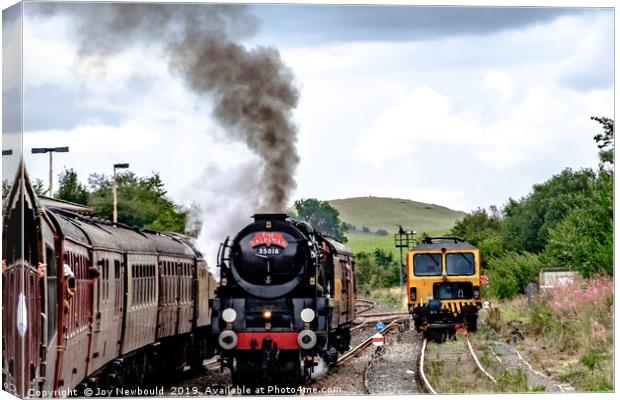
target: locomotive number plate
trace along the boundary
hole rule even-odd
[[[280,249],[275,247],[258,247],[260,248],[256,249],[256,253],[262,255],[275,255],[280,254]]]

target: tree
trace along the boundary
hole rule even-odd
[[[10,192],[12,186],[9,182],[8,179],[6,179],[2,181],[2,197],[3,199],[7,197]]]
[[[542,184],[534,185],[533,192],[519,201],[510,199],[504,210],[503,230],[506,243],[510,250],[538,253],[544,249],[549,239],[549,231],[564,219],[569,212],[586,204],[588,198],[592,196],[592,187],[597,175],[591,169],[585,169],[573,172],[570,168],[561,172]]]
[[[341,221],[339,217],[339,212],[327,202],[312,199],[305,199],[297,200],[294,204],[299,218],[311,224],[317,230],[333,237],[337,240],[343,243],[347,241],[345,234],[347,230],[346,224]]]
[[[601,124],[603,128],[603,133],[595,135],[594,138],[599,149],[599,156],[600,162],[599,167],[601,170],[605,168],[607,162],[612,169],[614,162],[614,120],[604,117],[591,117],[591,119]]]
[[[385,270],[394,263],[394,257],[393,253],[384,249],[380,248],[376,248],[373,252],[373,256],[375,261],[378,266]]]
[[[549,241],[543,253],[543,260],[546,264],[556,266],[568,266],[579,272],[582,276],[587,277],[600,273],[613,274],[613,172],[601,171],[594,186],[593,194],[583,206],[570,212],[563,221],[549,231]]]
[[[59,178],[59,188],[55,195],[56,198],[67,201],[79,204],[86,205],[88,204],[88,192],[86,186],[79,182],[77,174],[72,168],[70,169],[64,169]]]
[[[492,205],[491,213],[487,213],[486,209],[479,208],[466,215],[460,220],[458,220],[450,231],[450,235],[464,238],[468,242],[475,246],[479,246],[485,239],[501,236],[501,223],[500,216],[496,208]]]
[[[34,191],[37,196],[43,196],[46,191],[42,180],[37,178],[32,182],[32,186]],[[2,198],[4,199],[10,193],[12,186],[8,179],[2,180]]]
[[[47,191],[42,180],[38,178],[36,178],[32,184],[33,190],[37,196],[41,196],[45,195]]]
[[[133,172],[125,172],[117,176],[118,222],[143,228],[164,231],[170,231],[184,233],[186,225],[188,211],[181,206],[176,204],[167,198],[163,183],[160,178],[159,174],[155,173],[150,177],[137,177]],[[87,205],[92,208],[98,216],[111,220],[113,208],[112,193],[112,179],[100,174],[92,174],[89,178],[89,184],[92,190]]]

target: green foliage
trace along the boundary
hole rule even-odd
[[[302,199],[295,201],[294,205],[299,218],[311,224],[317,230],[331,236],[344,243],[347,241],[345,234],[347,227],[339,218],[339,212],[326,201],[320,201],[316,199]]]
[[[2,181],[2,197],[3,199],[9,195],[12,185],[9,183],[8,179],[6,179]]]
[[[84,205],[88,205],[88,192],[86,186],[79,182],[77,174],[72,168],[70,169],[66,169],[60,174],[59,181],[59,188],[55,195],[58,199]]]
[[[613,275],[613,173],[601,171],[596,181],[592,185],[592,195],[584,202],[583,206],[570,212],[565,219],[549,231],[549,242],[545,249],[543,256],[545,263],[554,266],[569,266],[576,270],[583,276],[588,277],[604,271],[609,275]]]
[[[492,257],[498,257],[503,253],[504,249],[502,234],[502,225],[501,216],[498,210],[495,206],[491,206],[488,214],[485,208],[479,208],[471,213],[466,215],[456,223],[450,232],[450,236],[462,237],[468,242],[480,249],[482,261],[482,267],[486,268],[488,259]]]
[[[538,255],[530,253],[507,252],[501,256],[492,258],[488,260],[488,268],[489,284],[485,292],[492,297],[505,298],[510,298],[519,293],[524,293],[528,283],[536,280],[539,271],[542,265]]]
[[[551,307],[550,307],[545,300],[534,303],[530,308],[529,327],[533,334],[538,335],[545,335],[553,331],[553,326],[555,319],[555,315]]]
[[[608,357],[604,354],[597,353],[587,352],[580,357],[580,363],[592,370],[599,367],[599,365]]]
[[[184,233],[188,212],[167,198],[163,183],[158,174],[154,173],[151,177],[138,177],[131,172],[127,172],[117,175],[118,222],[149,229]],[[89,178],[89,183],[92,189],[88,204],[98,216],[112,220],[113,207],[112,192],[112,183],[111,178],[96,174],[92,174]]]
[[[495,206],[491,206],[489,214],[484,208],[479,208],[470,213],[465,215],[462,219],[458,220],[450,231],[450,235],[464,238],[468,242],[475,246],[479,246],[484,240],[501,236],[501,221],[499,212]]]
[[[522,369],[516,369],[512,371],[508,370],[503,371],[496,377],[497,381],[497,392],[526,392],[530,390],[527,383],[527,377]]]
[[[532,194],[518,201],[510,199],[504,210],[504,237],[508,247],[513,250],[538,253],[544,249],[549,239],[549,231],[562,221],[570,211],[586,205],[588,197],[592,196],[591,189],[596,177],[593,171],[586,169],[574,172],[570,169],[566,169],[542,184],[534,185]]]
[[[33,190],[37,196],[42,196],[45,194],[46,190],[42,180],[37,178],[32,182]],[[4,199],[10,193],[12,186],[8,179],[2,180],[2,198]]]
[[[38,178],[36,178],[32,184],[33,190],[37,196],[41,196],[45,195],[48,190],[49,189],[46,189],[44,184],[42,180]]]
[[[573,386],[579,388],[580,391],[599,392],[608,392],[613,391],[612,380],[607,377],[599,370],[592,370],[583,366],[577,366],[572,368],[567,372],[561,375],[560,376],[560,380],[564,382],[568,382]]]
[[[400,292],[393,292],[384,290],[380,292],[376,298],[383,304],[390,306],[391,308],[400,309],[402,305],[403,301]]]
[[[383,269],[387,269],[390,265],[394,263],[394,256],[392,253],[380,248],[376,248],[373,252],[373,255],[374,259],[378,266],[379,266]]]
[[[599,156],[600,162],[599,166],[602,171],[608,165],[612,169],[614,162],[614,122],[612,119],[604,117],[591,117],[591,119],[601,124],[603,129],[603,133],[595,135],[594,138],[599,149]]]
[[[400,285],[400,276],[398,264],[392,253],[380,248],[375,248],[372,253],[366,252],[360,252],[356,254],[356,267],[355,271],[357,284],[362,288],[364,295],[368,295],[372,290],[380,287],[387,288]]]

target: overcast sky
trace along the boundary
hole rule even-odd
[[[407,198],[466,211],[526,195],[532,186],[567,168],[597,167],[597,150],[592,137],[601,130],[590,116],[613,116],[613,13],[612,9],[426,7],[254,5],[249,10],[259,21],[257,33],[242,40],[247,47],[274,46],[293,73],[301,97],[293,116],[299,132],[298,149],[301,160],[295,175],[297,187],[290,200],[306,197],[329,199],[368,195]],[[242,144],[229,142],[211,115],[211,100],[194,95],[169,69],[158,46],[129,41],[122,52],[107,57],[105,62],[85,62],[78,56],[79,40],[70,17],[29,12],[27,3],[24,27],[24,83],[25,157],[31,176],[47,181],[47,156],[29,154],[30,147],[69,146],[71,152],[54,156],[55,172],[74,167],[83,183],[92,172],[111,174],[113,162],[130,162],[131,170],[142,176],[159,171],[172,199],[181,203],[202,203],[215,189],[202,187],[231,173],[253,156]],[[12,143],[7,134],[16,128],[7,120],[9,100],[17,93],[18,71],[5,71],[3,148]],[[19,29],[5,17],[3,49],[17,45]],[[3,157],[3,176],[11,175],[15,157]]]

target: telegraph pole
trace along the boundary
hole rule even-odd
[[[53,158],[52,154],[55,152],[69,152],[69,147],[57,147],[53,148],[32,148],[31,151],[34,154],[49,153],[49,183],[48,196],[51,197],[53,196]]]
[[[129,163],[118,163],[113,165],[113,180],[112,184],[113,198],[113,224],[116,225],[117,221],[117,193],[116,170],[119,169],[125,169],[129,167]]]

